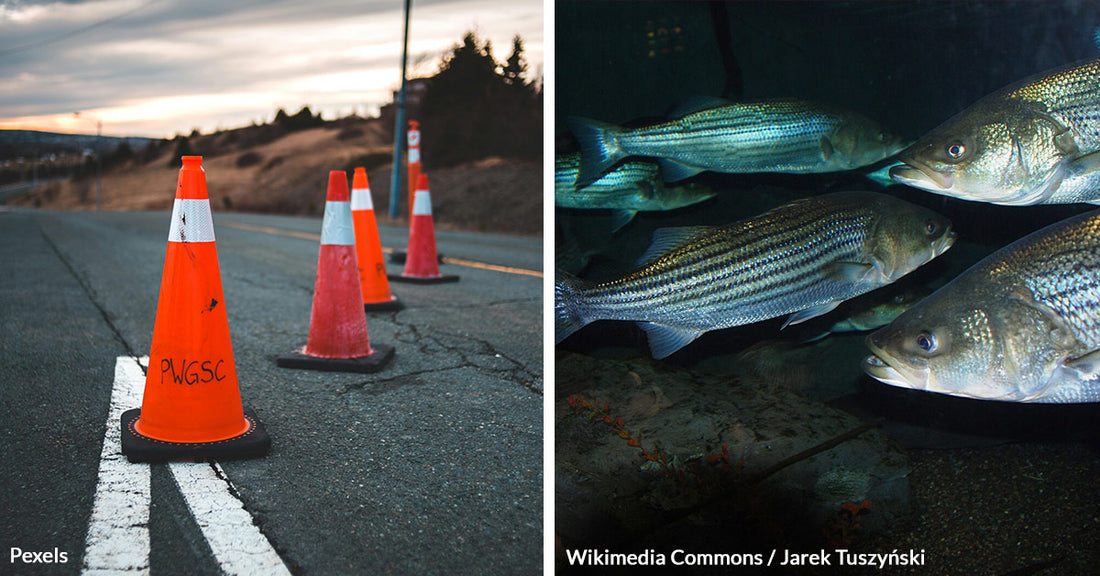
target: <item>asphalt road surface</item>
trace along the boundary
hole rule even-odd
[[[443,273],[460,275],[458,283],[433,285],[390,284],[406,309],[367,315],[371,341],[396,347],[394,361],[375,375],[278,369],[275,358],[304,344],[308,331],[321,219],[214,213],[217,248],[242,399],[265,425],[274,443],[268,457],[188,466],[125,464],[123,471],[148,470],[146,503],[132,495],[103,503],[107,518],[124,518],[136,508],[148,518],[122,527],[147,533],[147,569],[154,574],[216,574],[233,571],[211,531],[224,515],[220,503],[208,520],[185,494],[202,482],[181,477],[179,472],[209,475],[251,518],[252,528],[289,571],[296,574],[534,574],[542,571],[542,240],[482,234],[436,232],[439,252],[464,264],[443,264]],[[0,574],[81,574],[117,365],[133,366],[150,348],[170,219],[169,213],[67,213],[14,210],[0,212],[0,459],[0,501],[3,511]],[[382,246],[404,250],[406,229],[381,227]],[[251,551],[229,551],[248,560]]]

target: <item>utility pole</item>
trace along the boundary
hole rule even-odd
[[[96,212],[99,212],[101,207],[102,183],[102,164],[101,160],[102,150],[101,142],[102,134],[102,118],[96,118],[97,127],[97,131],[95,143],[95,152],[97,168],[96,181]],[[81,112],[77,111],[72,115],[76,118],[81,118]]]
[[[101,202],[101,194],[102,190],[101,181],[101,142],[102,120],[97,118],[96,156],[97,164],[96,200],[96,212],[100,212]]]
[[[411,0],[405,0],[404,7],[404,32],[401,71],[401,82],[398,96],[394,134],[394,156],[391,183],[391,190],[389,206],[389,215],[390,219],[396,219],[398,212],[398,205],[401,194],[401,174],[403,149],[405,137],[406,75],[408,43],[409,17]]]

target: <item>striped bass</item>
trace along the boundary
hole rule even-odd
[[[890,176],[896,181],[935,193],[969,200],[1011,205],[1078,203],[1100,203],[1100,58],[1044,74],[988,95],[925,135],[899,156],[904,165],[890,169]]]
[[[588,186],[577,187],[576,182],[580,164],[579,154],[558,154],[555,159],[555,206],[574,209],[610,209],[614,211],[613,230],[617,230],[631,221],[638,211],[664,211],[692,205],[714,197],[715,193],[704,188],[691,185],[667,187],[660,178],[657,164],[645,161],[626,161]]]
[[[589,323],[603,319],[635,321],[646,331],[653,357],[665,358],[706,332],[789,315],[785,325],[801,322],[830,311],[841,302],[894,281],[946,251],[956,238],[949,222],[936,213],[883,194],[868,192],[841,192],[797,200],[750,219],[724,226],[662,229],[655,232],[653,245],[643,258],[649,262],[622,278],[602,283],[587,283],[567,276],[558,281],[555,288],[556,337],[558,342]]]
[[[566,119],[581,149],[583,159],[577,183],[584,185],[593,182],[623,158],[637,156],[658,158],[665,181],[678,181],[708,170],[727,173],[779,172],[784,173],[816,173],[848,170],[870,165],[894,154],[904,147],[901,139],[872,120],[854,112],[800,100],[776,100],[742,103],[707,99],[692,102],[674,114],[674,119],[664,123],[638,128],[626,128],[583,118]]]
[[[1034,403],[1071,403],[1100,402],[1100,210],[1066,219],[1033,233],[989,255],[867,339],[873,355],[864,360],[863,369],[874,378],[891,385],[971,398]]]

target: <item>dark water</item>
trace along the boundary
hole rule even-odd
[[[1039,574],[1073,574],[1100,556],[1100,482],[1047,510],[1028,489],[1028,454],[1052,467],[1045,478],[1061,477],[1077,489],[1079,466],[1099,471],[1097,406],[1031,406],[966,400],[885,387],[863,375],[858,364],[867,353],[862,335],[842,335],[803,346],[776,321],[708,333],[665,361],[651,361],[642,331],[627,323],[596,322],[558,345],[558,534],[565,549],[607,545],[611,551],[638,552],[643,549],[745,552],[822,547],[820,501],[808,497],[823,470],[882,470],[882,460],[900,458],[909,480],[904,492],[874,493],[887,482],[863,491],[884,498],[880,514],[853,533],[852,547],[887,547],[929,540],[924,570],[895,569],[895,573],[932,573],[948,559],[968,567],[948,545],[932,541],[928,499],[971,484],[995,491],[1008,482],[1018,499],[958,511],[952,522],[979,524],[957,541],[987,551],[969,558],[975,573],[999,574],[1037,564]],[[625,125],[659,121],[683,100],[702,95],[742,100],[794,97],[835,103],[865,114],[913,140],[990,92],[1044,71],[1100,55],[1095,39],[1100,20],[1100,2],[555,2],[557,150],[570,151],[576,146],[561,119],[579,115]],[[810,175],[723,175],[706,172],[693,180],[720,192],[711,202],[674,211],[640,213],[632,223],[613,235],[608,212],[556,209],[556,243],[560,253],[589,255],[587,264],[566,265],[587,279],[606,279],[626,272],[645,249],[654,230],[669,226],[728,224],[800,197],[844,189],[877,189],[950,217],[960,237],[953,249],[890,288],[939,287],[994,250],[1041,227],[1094,206],[1008,207],[956,200],[897,185],[883,188],[854,173]],[[686,461],[712,454],[730,440],[729,427],[743,423],[755,431],[757,448],[774,423],[744,408],[765,393],[784,403],[789,392],[801,406],[783,417],[806,420],[821,405],[853,427],[862,422],[880,422],[871,451],[883,458],[874,465],[843,461],[860,455],[845,452],[830,466],[806,464],[801,480],[791,477],[773,487],[775,512],[764,525],[746,518],[743,500],[710,501],[706,512],[668,502],[689,499],[663,476],[637,466],[630,449],[614,448],[623,441],[564,402],[572,393],[613,403],[611,414],[633,414],[639,431]],[[943,478],[934,488],[925,475],[946,457],[973,464],[1006,444],[1020,447],[1021,461],[1004,462],[1004,476]],[[1027,516],[1051,540],[1026,549],[1007,525],[981,519],[1011,512]],[[825,440],[833,432],[816,434],[812,423],[787,444],[785,456]],[[717,391],[732,404],[729,408],[683,407]],[[686,432],[686,421],[706,417],[721,431]],[[665,394],[659,410],[634,410],[645,394]],[[755,452],[744,458],[746,468],[778,460]],[[695,568],[695,573],[754,573],[747,568]],[[619,454],[622,465],[594,467],[589,460]],[[768,573],[834,573],[824,568],[803,567],[790,572],[772,568]],[[1070,507],[1093,512],[1067,519],[1055,511]],[[679,420],[657,415],[685,409]],[[609,495],[632,494],[630,505]]]

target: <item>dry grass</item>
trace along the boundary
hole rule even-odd
[[[192,138],[192,148],[203,154],[212,209],[320,215],[323,209],[329,170],[349,170],[366,163],[375,207],[381,221],[387,221],[391,172],[392,144],[383,125],[378,120],[347,121],[287,134],[273,141],[253,146],[239,146],[253,128]],[[436,227],[535,235],[542,233],[542,163],[491,158],[473,163],[429,172]],[[173,146],[165,146],[159,157],[146,164],[132,162],[104,173],[102,180],[102,209],[123,211],[170,209],[179,169],[168,166]],[[55,183],[9,201],[13,204],[61,210],[89,210],[95,208],[95,177]],[[400,196],[404,215],[407,192]],[[251,156],[243,162],[238,161],[245,154]]]

